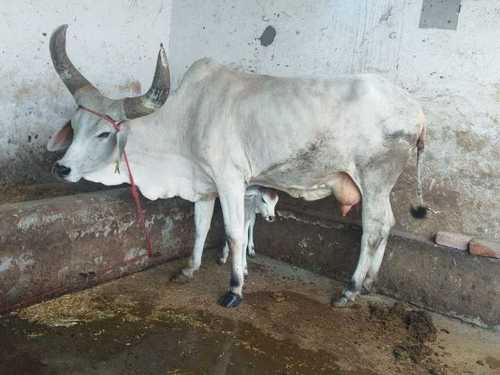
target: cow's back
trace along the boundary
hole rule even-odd
[[[216,169],[229,161],[244,169],[247,179],[263,182],[267,179],[287,179],[287,184],[301,188],[313,181],[321,182],[324,174],[345,171],[355,175],[356,160],[362,160],[383,152],[390,143],[398,144],[402,140],[409,145],[415,141],[419,130],[418,117],[421,112],[420,105],[402,90],[380,76],[368,74],[338,76],[330,79],[288,78],[238,72],[203,58],[192,65],[182,83],[190,97],[191,107],[189,113],[190,124],[200,156]]]

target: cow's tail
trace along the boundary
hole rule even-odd
[[[418,117],[420,117],[421,129],[419,137],[418,137],[416,146],[417,150],[417,183],[416,192],[418,205],[411,207],[411,213],[414,218],[418,219],[422,219],[426,217],[428,209],[425,205],[423,200],[422,185],[421,177],[422,163],[423,154],[425,143],[426,129],[425,122],[425,118],[423,114]]]

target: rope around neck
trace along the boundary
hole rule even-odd
[[[147,253],[149,258],[159,255],[159,253],[153,254],[152,240],[151,239],[150,232],[147,227],[145,221],[145,211],[142,207],[140,200],[139,192],[136,184],[131,170],[129,161],[125,149],[123,153],[124,160],[126,165],[129,177],[131,195],[135,203],[137,216],[139,223],[143,229],[145,237],[147,248]],[[124,121],[117,121],[108,115],[102,114],[80,105],[79,108],[83,110],[93,114],[103,119],[112,125],[115,130],[119,132]]]

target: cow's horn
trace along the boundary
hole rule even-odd
[[[51,36],[50,41],[50,50],[51,56],[55,69],[67,88],[74,97],[77,91],[85,87],[88,93],[99,93],[97,89],[78,71],[67,56],[66,47],[66,33],[68,26],[66,24],[58,27]]]
[[[132,119],[144,116],[152,113],[164,104],[168,96],[170,89],[170,73],[166,56],[162,43],[158,55],[156,68],[152,84],[147,93],[141,96],[123,99],[123,107],[124,113],[127,119]]]

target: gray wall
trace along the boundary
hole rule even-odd
[[[415,197],[415,171],[413,159],[394,190],[393,201],[399,226],[411,231],[429,233],[439,229],[457,230],[500,240],[500,146],[497,142],[500,134],[500,84],[498,65],[500,58],[500,2],[488,0],[463,0],[457,24],[456,16],[459,0],[447,0],[448,6],[439,7],[436,0],[432,12],[427,9],[421,21],[422,0],[318,0],[312,1],[290,0],[256,1],[239,0],[227,1],[173,0],[170,48],[170,59],[176,82],[194,59],[205,56],[252,71],[291,76],[301,75],[327,77],[337,73],[372,72],[381,73],[406,89],[422,102],[429,122],[429,133],[424,175],[425,197],[435,212],[426,222],[415,222],[408,214],[409,201]],[[277,33],[273,43],[264,47],[259,38],[267,26],[273,26]],[[335,210],[334,203],[317,205],[318,209]],[[433,23],[450,29],[432,28]],[[427,6],[433,1],[425,0]]]
[[[450,21],[451,29],[419,28],[433,22],[432,14],[421,23],[422,0],[310,0],[227,1],[171,0],[50,1],[41,6],[30,0],[3,3],[0,12],[0,99],[0,182],[40,182],[52,180],[48,172],[53,156],[45,152],[45,144],[50,134],[65,122],[75,108],[71,98],[53,70],[48,54],[48,37],[57,24],[69,23],[69,51],[75,63],[105,94],[118,97],[146,89],[153,73],[155,56],[160,41],[170,41],[168,52],[175,85],[190,64],[199,57],[208,56],[245,70],[291,76],[302,75],[327,77],[333,74],[367,71],[381,73],[408,90],[422,102],[429,120],[429,135],[424,176],[425,197],[435,211],[426,222],[415,222],[407,213],[410,200],[414,197],[414,159],[410,162],[394,191],[393,201],[399,225],[410,231],[429,233],[439,228],[478,234],[490,239],[500,239],[500,153],[497,141],[500,131],[500,82],[497,63],[500,58],[500,3],[489,0],[463,0],[457,24]],[[265,48],[258,39],[267,26],[273,26],[278,34],[273,42]],[[336,210],[331,198],[326,204],[310,205],[320,210]],[[440,10],[433,20],[451,16]]]
[[[153,75],[157,51],[161,41],[168,45],[171,0],[91,0],[75,1],[59,0],[43,1],[20,0],[16,1],[2,1],[0,9],[0,81],[2,85],[0,92],[0,183],[13,182],[24,183],[50,181],[50,161],[55,157],[44,150],[49,135],[66,122],[76,108],[71,97],[55,73],[50,60],[48,42],[52,31],[61,24],[68,23],[68,50],[76,66],[107,95],[118,96],[129,95],[148,88]]]

